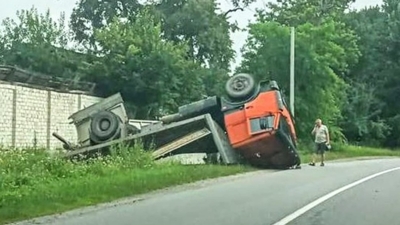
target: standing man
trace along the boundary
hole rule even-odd
[[[321,119],[317,119],[315,123],[314,129],[312,130],[311,134],[315,136],[315,153],[313,154],[312,161],[309,165],[314,166],[315,166],[315,161],[317,154],[321,154],[321,166],[324,166],[324,162],[325,152],[327,146],[330,142],[329,132],[327,126],[323,125]]]

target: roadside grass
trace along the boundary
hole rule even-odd
[[[159,189],[196,181],[252,171],[256,169],[246,166],[200,165],[182,165],[175,163],[155,163],[148,152],[142,150],[141,145],[137,143],[135,148],[123,146],[116,146],[111,150],[111,155],[85,161],[69,161],[56,157],[41,149],[10,150],[0,149],[0,224],[3,224],[66,211],[77,208],[102,203]],[[368,156],[400,156],[400,151],[363,147],[340,145],[334,145],[332,151],[327,152],[327,160]],[[303,163],[307,163],[312,153],[312,147],[300,146],[300,153]]]
[[[217,177],[237,174],[254,170],[253,168],[246,166],[200,165],[182,165],[174,163],[166,163],[158,164],[154,163],[148,152],[143,151],[139,148],[126,148],[121,146],[113,149],[113,154],[107,157],[102,157],[84,162],[72,162],[51,156],[43,150],[28,149],[17,151],[10,151],[0,150],[0,224],[8,223],[50,214],[58,213],[85,206],[93,205],[176,185]]]
[[[332,150],[326,151],[325,160],[328,161],[340,159],[352,158],[365,157],[379,157],[383,156],[400,157],[400,150],[393,150],[381,148],[377,148],[362,146],[347,145],[339,144],[332,144]],[[300,155],[302,163],[306,163],[310,162],[313,152],[313,146],[305,146],[301,146]],[[317,161],[319,161],[319,157],[318,155]]]

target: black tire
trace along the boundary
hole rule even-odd
[[[287,166],[291,167],[296,165],[296,166],[301,164],[301,160],[297,152],[297,149],[293,140],[290,134],[288,135],[285,134],[282,129],[279,129],[277,133],[278,137],[285,143],[283,144],[287,144],[289,148],[288,147],[288,152],[284,153],[283,151],[282,154],[289,154],[285,157],[293,156],[293,161],[289,160],[290,161],[286,163],[290,163]],[[278,154],[280,154],[279,152]]]
[[[92,144],[97,144],[106,143],[104,142],[115,140],[121,137],[121,129],[118,129],[116,133],[111,137],[108,139],[104,140],[100,140],[97,136],[93,135],[93,133],[90,134],[90,139]]]
[[[254,93],[256,86],[254,78],[251,75],[243,73],[240,73],[233,76],[226,82],[225,89],[228,96],[232,99],[243,99],[248,98]]]
[[[96,142],[100,142],[107,141],[115,136],[120,130],[120,121],[118,117],[113,113],[108,111],[101,111],[93,116],[92,119],[90,126],[91,133],[92,139]]]

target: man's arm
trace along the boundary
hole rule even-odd
[[[311,133],[313,135],[314,135],[316,131],[316,127],[315,125]]]

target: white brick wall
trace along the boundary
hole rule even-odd
[[[51,92],[51,98],[50,131],[51,133],[56,132],[67,140],[74,142],[78,139],[77,138],[75,128],[73,125],[69,123],[68,117],[79,109],[79,99],[78,101],[79,96],[70,94],[64,93]],[[55,138],[51,135],[50,142],[50,148],[55,148],[60,145],[60,141]]]
[[[0,83],[0,145],[10,148],[13,144],[13,133],[15,136],[15,146],[20,148],[34,145],[36,136],[36,143],[38,147],[49,147],[52,149],[62,147],[62,143],[52,136],[52,132],[56,132],[71,142],[77,142],[77,137],[74,125],[70,124],[68,118],[71,114],[85,107],[87,107],[97,102],[102,99],[97,97],[70,93],[62,93],[51,91],[12,85]],[[13,118],[15,118],[15,130],[13,130]],[[14,102],[16,103],[14,108]],[[15,110],[15,116],[13,113]]]
[[[13,97],[14,87],[10,85],[2,85],[0,89],[0,105],[1,109],[0,110],[0,146],[3,145],[8,146],[12,145],[12,134],[10,131],[12,130],[13,108]]]
[[[47,95],[47,91],[36,89],[32,89],[24,87],[16,86],[16,134],[16,147],[26,147],[31,146],[35,141],[35,137],[36,139],[37,146],[45,147],[47,139],[47,110],[48,106]]]

